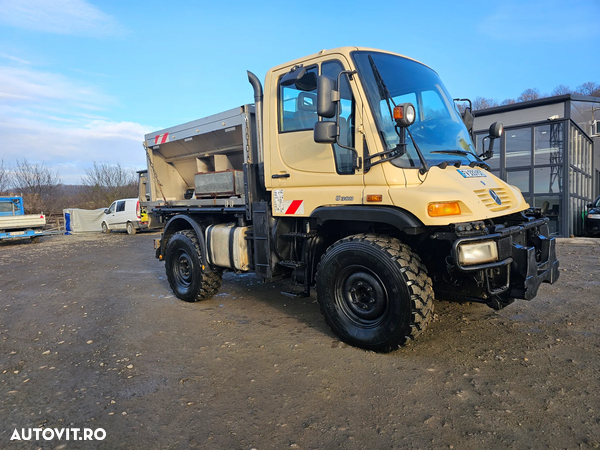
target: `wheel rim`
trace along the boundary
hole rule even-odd
[[[183,249],[179,249],[174,256],[173,261],[173,268],[172,272],[177,283],[178,284],[183,287],[189,287],[192,281],[193,266],[193,262],[189,254]]]
[[[128,223],[127,226],[127,230],[128,234],[132,234],[133,227],[131,223]]]
[[[335,293],[336,305],[343,314],[354,323],[359,326],[365,328],[375,327],[381,323],[385,316],[388,309],[388,295],[385,286],[379,277],[372,271],[366,267],[359,265],[355,265],[344,268],[337,278],[335,286]]]

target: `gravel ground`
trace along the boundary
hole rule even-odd
[[[436,315],[426,332],[407,346],[387,355],[368,352],[341,344],[323,322],[315,298],[293,299],[281,295],[285,283],[263,284],[253,275],[226,274],[221,292],[212,299],[195,304],[182,303],[171,294],[162,263],[153,257],[152,241],[158,234],[114,234],[45,237],[41,243],[0,243],[0,448],[207,449],[351,449],[444,448],[467,449],[500,448],[600,448],[600,239],[560,240],[561,279],[554,286],[542,285],[536,300],[518,302],[499,312],[480,304],[435,303]],[[103,441],[43,440],[11,441],[14,432],[37,428],[103,428],[107,434]]]

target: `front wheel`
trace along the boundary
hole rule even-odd
[[[106,222],[102,222],[102,233],[106,234],[109,233],[109,230],[107,225]]]
[[[412,250],[397,239],[386,236],[370,234],[362,234],[349,237],[336,242],[327,250],[318,267],[317,278],[317,293],[321,311],[332,330],[342,340],[352,345],[370,350],[384,352],[394,350],[423,331],[433,315],[433,296],[432,282],[419,258]]]
[[[197,237],[193,230],[182,230],[174,234],[168,241],[165,252],[165,263],[167,278],[174,293],[179,299],[189,302],[194,302],[210,298],[217,293],[221,286],[222,276],[221,271],[206,271],[202,263],[200,247]]]

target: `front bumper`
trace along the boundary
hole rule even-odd
[[[600,234],[600,219],[591,219],[587,216],[585,219],[585,231],[589,234]]]
[[[532,219],[528,221],[510,226],[495,226],[491,234],[474,237],[460,238],[453,243],[452,256],[455,266],[460,272],[467,273],[481,272],[485,281],[483,286],[489,295],[508,294],[511,299],[520,299],[531,300],[536,296],[540,285],[544,282],[552,284],[559,278],[559,262],[556,256],[556,243],[555,238],[549,236],[548,218]],[[498,250],[498,261],[474,265],[461,265],[458,256],[458,248],[461,244],[478,242],[491,241],[496,242]]]

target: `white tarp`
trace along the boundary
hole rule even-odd
[[[77,209],[64,209],[63,213],[65,220],[65,226],[67,233],[100,232],[102,231],[101,223],[105,215],[104,209],[91,210]]]

